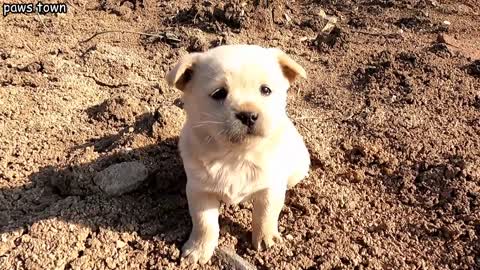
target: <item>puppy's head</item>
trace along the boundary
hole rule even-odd
[[[184,108],[187,114],[187,120],[197,134],[219,142],[239,143],[268,137],[276,132],[287,120],[286,109],[287,90],[292,82],[298,77],[306,77],[306,71],[282,51],[274,48],[264,48],[253,45],[228,45],[215,48],[203,53],[192,53],[183,57],[167,75],[168,84],[183,91]]]

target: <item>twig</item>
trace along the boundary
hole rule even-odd
[[[82,75],[84,76],[92,79],[96,82],[95,83],[101,86],[105,86],[111,88],[116,88],[126,86],[128,86],[128,84],[124,83],[112,84],[104,82],[98,79],[96,76],[84,74],[86,75]]]
[[[299,124],[304,128],[311,133],[313,133],[313,131],[302,122],[297,120],[315,119],[320,119],[317,117],[299,117],[297,118],[293,118],[293,121]]]
[[[443,44],[451,46],[458,49],[462,50],[465,49],[457,45],[450,43],[446,41],[442,41],[438,43],[443,43]]]
[[[64,1],[68,4],[69,8],[73,7],[73,9],[78,9],[80,8],[72,3],[70,3],[72,2],[68,0]]]
[[[395,37],[399,37],[401,35],[398,33],[378,33],[370,32],[359,30],[350,30],[354,33],[357,33],[366,35],[375,36],[382,36],[391,38]]]
[[[40,22],[44,28],[47,33],[51,31],[50,30],[46,25],[41,17],[41,16],[37,10],[36,12],[36,16],[37,18]]]
[[[315,119],[321,119],[318,117],[297,117],[299,118],[294,118],[295,122],[296,120],[300,120]]]
[[[33,52],[32,48],[24,41],[26,40],[22,40],[22,42],[24,46],[25,47],[29,49],[31,53],[32,52]]]
[[[104,31],[98,32],[93,35],[90,37],[82,41],[80,41],[80,43],[84,43],[87,42],[100,35],[110,33],[127,33],[143,35],[152,37],[165,38],[165,34],[154,34],[142,32],[133,31],[125,30],[108,30]]]
[[[196,25],[196,21],[198,14],[199,16],[199,11],[197,11],[193,19],[193,24]]]
[[[303,123],[302,122],[298,122],[298,124],[299,124],[304,128],[311,133],[313,133],[313,131]]]
[[[376,33],[370,32],[359,30],[352,30],[352,32],[357,33],[363,34],[366,35],[379,36],[383,36],[386,34],[380,33]]]

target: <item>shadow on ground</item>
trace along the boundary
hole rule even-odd
[[[0,189],[0,220],[0,234],[21,230],[27,235],[32,224],[53,218],[89,227],[94,235],[103,229],[129,233],[134,232],[144,240],[158,239],[179,248],[187,239],[191,228],[191,224],[185,192],[186,178],[180,156],[177,149],[178,137],[167,138],[145,147],[134,149],[125,149],[122,145],[122,141],[126,137],[142,133],[152,134],[152,127],[156,121],[156,114],[144,114],[136,117],[133,132],[129,132],[128,128],[121,129],[117,134],[106,136],[72,148],[69,161],[63,166],[46,166],[29,176],[29,183],[21,187],[10,189]],[[114,197],[103,193],[93,180],[95,174],[111,165],[128,161],[141,161],[149,170],[148,177],[139,188],[132,192]],[[247,238],[248,232],[244,227],[228,217],[222,217],[221,222],[241,233],[238,237]]]

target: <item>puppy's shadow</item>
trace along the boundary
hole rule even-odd
[[[165,242],[179,247],[187,238],[191,228],[191,223],[184,190],[186,179],[180,156],[177,149],[178,137],[167,138],[150,145],[135,149],[122,146],[123,142],[140,133],[147,138],[155,119],[154,113],[137,116],[133,132],[128,132],[126,127],[116,134],[94,139],[84,144],[73,147],[65,162],[61,162],[61,166],[45,166],[29,176],[29,182],[22,186],[10,188],[0,188],[0,234],[20,230],[27,234],[32,225],[43,220],[55,218],[69,223],[80,224],[91,228],[93,234],[98,233],[100,228],[120,232],[135,232],[143,239],[148,240],[156,237]],[[132,192],[114,197],[105,194],[95,183],[93,179],[97,173],[111,165],[128,161],[140,161],[148,168],[148,177],[139,188]]]

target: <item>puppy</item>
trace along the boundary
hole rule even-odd
[[[179,148],[187,177],[186,193],[193,226],[189,239],[182,248],[182,257],[191,262],[203,264],[210,260],[217,245],[219,236],[219,203],[236,204],[249,199],[253,200],[252,240],[254,249],[261,249],[263,245],[268,248],[282,239],[278,231],[278,217],[283,206],[286,190],[296,184],[308,175],[310,164],[310,156],[302,138],[286,114],[287,90],[292,82],[299,77],[307,78],[305,70],[281,50],[274,48],[265,48],[254,45],[227,45],[214,48],[202,53],[192,53],[183,57],[167,75],[169,85],[183,91],[183,98],[186,120],[179,139]]]

